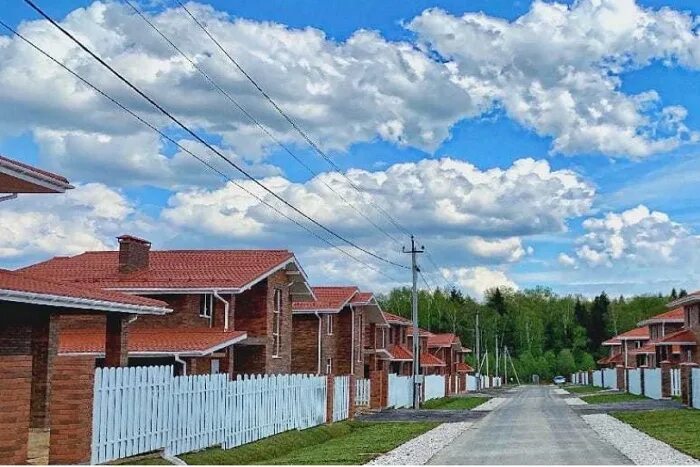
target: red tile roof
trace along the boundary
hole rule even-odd
[[[139,329],[130,329],[128,335],[128,349],[129,353],[158,354],[166,354],[205,355],[245,339],[247,333],[243,331],[227,331],[209,329],[158,328],[145,330]],[[82,329],[82,330],[60,331],[59,336],[59,353],[65,354],[86,353],[103,354],[105,343],[105,331],[98,329]]]
[[[631,355],[632,354],[655,354],[655,344],[654,342],[650,342],[637,349],[634,349],[630,350]]]
[[[9,271],[0,269],[0,300],[59,306],[70,308],[92,309],[96,311],[119,311],[137,313],[150,313],[161,314],[170,311],[167,303],[157,300],[111,291],[104,290],[100,288],[84,285],[69,284],[37,278],[30,274]]]
[[[620,340],[648,340],[650,336],[649,335],[649,330],[647,326],[642,326],[630,330],[616,336],[614,337]]]
[[[398,315],[384,311],[384,314],[387,321],[391,324],[407,325],[411,325],[412,321],[408,319]]]
[[[474,371],[474,370],[471,366],[466,363],[462,362],[460,362],[456,364],[456,371],[460,373],[469,373]]]
[[[166,250],[149,252],[149,269],[126,274],[120,273],[118,269],[118,251],[87,252],[73,257],[58,257],[20,270],[38,276],[68,282],[92,283],[106,288],[123,289],[186,289],[205,288],[238,289],[248,286],[280,267],[294,260],[294,254],[285,250]]]
[[[403,361],[411,361],[413,358],[413,354],[409,349],[402,345],[396,344],[391,344],[386,350],[390,356],[390,360]]]
[[[657,346],[676,345],[685,345],[696,346],[698,343],[697,337],[694,332],[689,329],[683,329],[668,335],[659,340],[656,344]]]
[[[61,193],[68,189],[74,188],[69,183],[67,179],[61,176],[29,165],[0,155],[0,193]]]
[[[427,352],[421,352],[420,357],[420,367],[442,367],[447,366],[443,360],[436,356]]]
[[[323,287],[311,287],[317,300],[313,301],[293,302],[293,311],[316,311],[337,312],[341,311],[343,307],[349,303],[358,292],[357,286],[325,286]]]
[[[623,358],[622,354],[616,354],[616,355],[609,357],[604,357],[598,360],[597,363],[601,365],[614,364],[619,364],[623,363]]]
[[[437,347],[450,347],[453,345],[461,345],[459,338],[455,334],[451,333],[443,333],[441,334],[435,334],[431,335],[428,339],[428,347],[436,348]]]
[[[352,304],[366,304],[371,302],[374,297],[374,294],[370,292],[358,292],[353,298],[351,301]]]
[[[35,167],[16,160],[5,157],[0,154],[0,165],[7,166],[15,166],[20,167],[29,171],[35,172],[44,176],[55,180],[61,182],[68,184],[69,182],[66,178],[60,175],[41,169]]]
[[[658,323],[684,323],[684,307],[679,307],[674,309],[651,317],[638,323],[640,326]]]

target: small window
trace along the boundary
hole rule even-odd
[[[329,314],[327,318],[327,333],[328,335],[332,335],[333,333],[333,322],[334,318],[333,314]]]
[[[273,298],[273,327],[272,331],[273,339],[273,357],[279,357],[281,345],[281,321],[282,299],[282,291],[275,288]]]
[[[326,361],[326,374],[332,374],[332,358],[327,358]]]
[[[213,294],[205,294],[200,296],[200,301],[199,316],[206,318],[211,318],[213,314],[213,309],[214,303],[213,298]]]

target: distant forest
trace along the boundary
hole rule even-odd
[[[439,289],[419,292],[419,326],[433,332],[452,332],[460,336],[463,345],[475,350],[476,342],[476,317],[479,312],[482,357],[487,350],[491,374],[496,367],[496,348],[507,348],[512,357],[515,368],[521,380],[529,380],[533,373],[546,380],[556,375],[567,375],[574,371],[595,368],[595,360],[608,353],[601,343],[611,337],[635,327],[639,321],[665,311],[667,303],[687,293],[683,290],[677,292],[674,288],[669,295],[645,295],[611,298],[603,292],[591,300],[580,296],[560,296],[545,288],[539,287],[534,289],[518,290],[495,288],[487,291],[482,304],[457,290]],[[398,288],[378,298],[384,310],[410,318],[411,312],[411,288]],[[468,360],[472,366],[476,366],[476,355],[473,351]],[[509,362],[509,377],[513,375]],[[501,356],[500,367],[502,373],[503,361]]]

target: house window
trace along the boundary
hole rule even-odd
[[[328,335],[332,335],[333,333],[333,326],[334,316],[331,314],[329,314],[327,318],[327,333]]]
[[[327,358],[326,361],[326,374],[332,374],[332,358]]]
[[[212,359],[210,363],[211,367],[211,369],[210,373],[213,374],[218,374],[220,371],[220,360],[218,359]]]
[[[281,323],[282,297],[282,293],[280,289],[275,289],[273,299],[273,327],[272,331],[273,337],[273,357],[277,357],[280,355],[281,339]]]
[[[199,316],[206,318],[211,319],[213,312],[214,300],[213,294],[205,294],[200,296],[200,301]]]

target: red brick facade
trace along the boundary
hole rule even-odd
[[[8,464],[25,464],[27,459],[27,448],[30,419],[30,401],[32,374],[32,358],[30,354],[18,355],[0,355],[0,393],[3,397],[0,397],[0,462]]]

